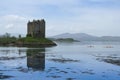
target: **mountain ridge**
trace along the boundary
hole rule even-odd
[[[91,35],[84,33],[73,33],[75,34],[68,33],[64,33],[50,37],[55,39],[64,38],[73,38],[74,40],[83,41],[120,41],[120,36],[102,36],[100,37]]]

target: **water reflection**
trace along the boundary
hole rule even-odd
[[[39,70],[44,71],[45,67],[45,48],[41,48],[43,49],[29,49],[25,52],[28,52],[26,53],[27,59],[27,65],[28,69],[32,68],[34,70]]]
[[[91,44],[85,45],[81,45],[82,42],[81,41],[80,45],[76,44],[66,45],[59,45],[55,47],[45,48],[37,48],[11,47],[1,47],[0,50],[0,80],[6,79],[9,80],[21,80],[21,76],[22,78],[22,80],[120,80],[120,66],[117,65],[120,65],[120,45],[113,45],[112,44],[113,48],[108,48],[104,47],[106,46],[105,44],[101,45],[92,45],[91,47]],[[100,61],[95,59],[100,59]]]

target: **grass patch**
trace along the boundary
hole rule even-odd
[[[0,43],[3,44],[15,43],[17,39],[15,38],[11,38],[13,37],[9,38],[0,38]]]
[[[24,38],[19,39],[17,40],[22,42],[29,43],[35,43],[33,42],[38,43],[54,43],[52,41],[46,38],[36,38],[30,37],[26,37]]]

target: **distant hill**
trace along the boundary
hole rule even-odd
[[[104,36],[100,37],[94,36],[88,34],[82,33],[78,33],[72,34],[68,33],[65,33],[58,35],[50,37],[55,39],[64,38],[71,38],[75,40],[82,41],[120,41],[120,37],[118,36]]]

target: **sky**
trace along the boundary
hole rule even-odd
[[[0,0],[0,34],[6,33],[13,33],[26,34],[27,32],[27,23],[30,19],[31,22],[34,18],[36,20],[41,19],[45,19],[46,23],[46,32],[47,36],[51,36],[63,33],[85,33],[97,36],[120,36],[120,0]]]

